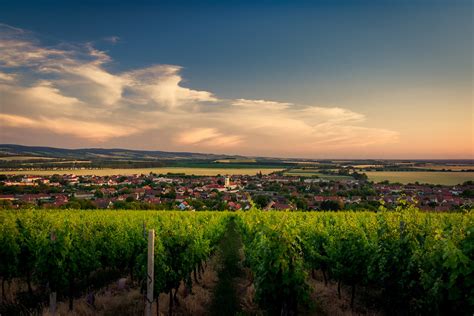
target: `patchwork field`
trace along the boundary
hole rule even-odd
[[[0,171],[0,174],[25,174],[43,175],[64,174],[68,174],[72,173],[78,175],[95,175],[99,176],[118,175],[147,174],[151,172],[158,174],[177,173],[183,173],[187,175],[212,176],[219,175],[232,175],[236,174],[247,175],[254,175],[260,172],[263,174],[268,174],[273,172],[282,170],[283,169],[271,168],[193,168],[171,167],[164,167],[162,168],[146,168],[124,169],[72,169],[50,170],[39,170],[33,171],[29,170],[11,171]]]
[[[442,185],[452,185],[461,184],[465,182],[470,180],[474,180],[474,173],[466,172],[434,172],[412,171],[395,172],[395,171],[382,171],[378,172],[365,172],[370,180],[375,182],[379,182],[387,180],[391,182],[396,182],[405,184],[409,183],[413,183],[417,181],[420,183],[441,184]]]
[[[474,170],[474,165],[434,165],[426,164],[428,165],[418,167],[414,167],[417,168],[424,169],[443,170],[450,170],[454,171],[469,170]]]
[[[335,181],[339,180],[343,180],[352,179],[352,178],[348,176],[338,175],[330,175],[321,173],[316,170],[306,169],[294,169],[292,170],[284,173],[284,175],[289,176],[290,176],[311,177],[316,176],[322,179],[331,180],[335,180]]]
[[[226,163],[230,164],[235,163],[255,163],[258,161],[255,159],[222,159],[214,161],[217,163]]]
[[[360,165],[353,165],[353,167],[357,169],[374,168],[380,168],[384,166],[380,164],[362,164]]]

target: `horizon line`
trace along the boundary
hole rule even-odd
[[[10,146],[33,147],[56,149],[75,150],[93,150],[97,149],[102,150],[126,150],[130,151],[153,152],[192,154],[223,156],[237,157],[236,156],[251,158],[285,159],[308,160],[340,160],[344,161],[365,160],[397,161],[403,160],[416,161],[469,161],[474,163],[474,158],[410,158],[340,158],[336,157],[328,158],[316,158],[294,157],[270,156],[247,155],[239,154],[221,154],[209,152],[178,151],[171,151],[156,149],[138,149],[119,147],[113,147],[109,148],[103,147],[57,147],[45,145],[30,145],[6,143],[2,143],[0,146]]]

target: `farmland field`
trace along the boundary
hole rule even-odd
[[[378,172],[365,172],[370,181],[379,182],[386,180],[393,182],[401,183],[405,184],[409,183],[413,183],[417,181],[420,183],[440,184],[443,185],[452,185],[461,184],[465,182],[465,181],[474,180],[474,173],[468,172],[435,172],[425,171],[427,172],[419,171],[382,171]]]
[[[352,179],[351,177],[342,175],[338,175],[324,174],[317,171],[319,170],[313,169],[292,169],[291,171],[287,172],[284,173],[285,176],[294,176],[307,177],[311,177],[316,176],[322,179],[338,181],[336,180],[343,180]]]
[[[357,169],[374,168],[381,168],[384,166],[380,164],[362,164],[360,165],[353,165],[353,167]]]
[[[217,163],[230,163],[228,164],[237,163],[255,163],[257,162],[256,159],[222,159],[214,161]]]
[[[450,170],[454,171],[469,170],[474,170],[474,165],[441,165],[429,164],[425,164],[427,165],[416,167],[413,168],[419,169],[423,169],[442,170]]]
[[[95,175],[100,176],[121,175],[144,174],[148,174],[151,172],[158,174],[177,173],[183,173],[187,175],[209,176],[222,175],[232,175],[236,174],[249,175],[254,175],[261,171],[264,174],[268,174],[273,172],[283,170],[278,168],[197,168],[175,167],[165,167],[161,168],[145,168],[123,169],[69,169],[47,170],[29,170],[7,171],[0,171],[0,174],[18,174],[31,175],[29,174],[40,175],[67,174],[72,173],[78,175]]]

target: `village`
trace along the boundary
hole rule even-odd
[[[276,174],[258,175],[208,176],[164,175],[150,174],[145,175],[79,176],[73,174],[44,176],[36,176],[2,175],[0,179],[0,208],[23,208],[102,209],[161,209],[234,211],[250,209],[253,205],[263,210],[296,210],[300,211],[323,210],[377,210],[382,204],[389,209],[395,207],[400,199],[405,200],[423,210],[442,211],[469,209],[473,204],[474,183],[468,181],[462,185],[446,186],[423,184],[402,185],[385,182],[379,183],[353,179],[333,181],[317,178],[286,176]]]

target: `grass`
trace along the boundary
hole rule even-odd
[[[365,172],[370,180],[376,182],[380,182],[386,180],[404,184],[417,182],[422,183],[448,185],[452,185],[461,184],[469,180],[474,180],[474,173],[466,172],[442,172],[420,171],[382,171],[376,172]]]
[[[72,174],[81,175],[95,175],[100,176],[121,175],[144,174],[148,174],[151,172],[158,174],[177,173],[183,173],[187,175],[212,176],[221,175],[254,175],[261,171],[264,174],[268,174],[273,172],[283,170],[276,168],[194,168],[172,167],[163,167],[161,168],[145,168],[123,169],[68,169],[46,170],[27,170],[5,171],[0,171],[0,174],[34,175]]]
[[[236,225],[234,221],[230,221],[227,232],[220,244],[219,250],[220,254],[221,267],[218,273],[219,280],[214,290],[214,297],[209,312],[210,315],[237,315],[240,311],[239,299],[237,295],[237,290],[235,284],[235,278],[242,274],[239,264],[240,262],[239,250],[242,246],[240,236],[236,229]]]

